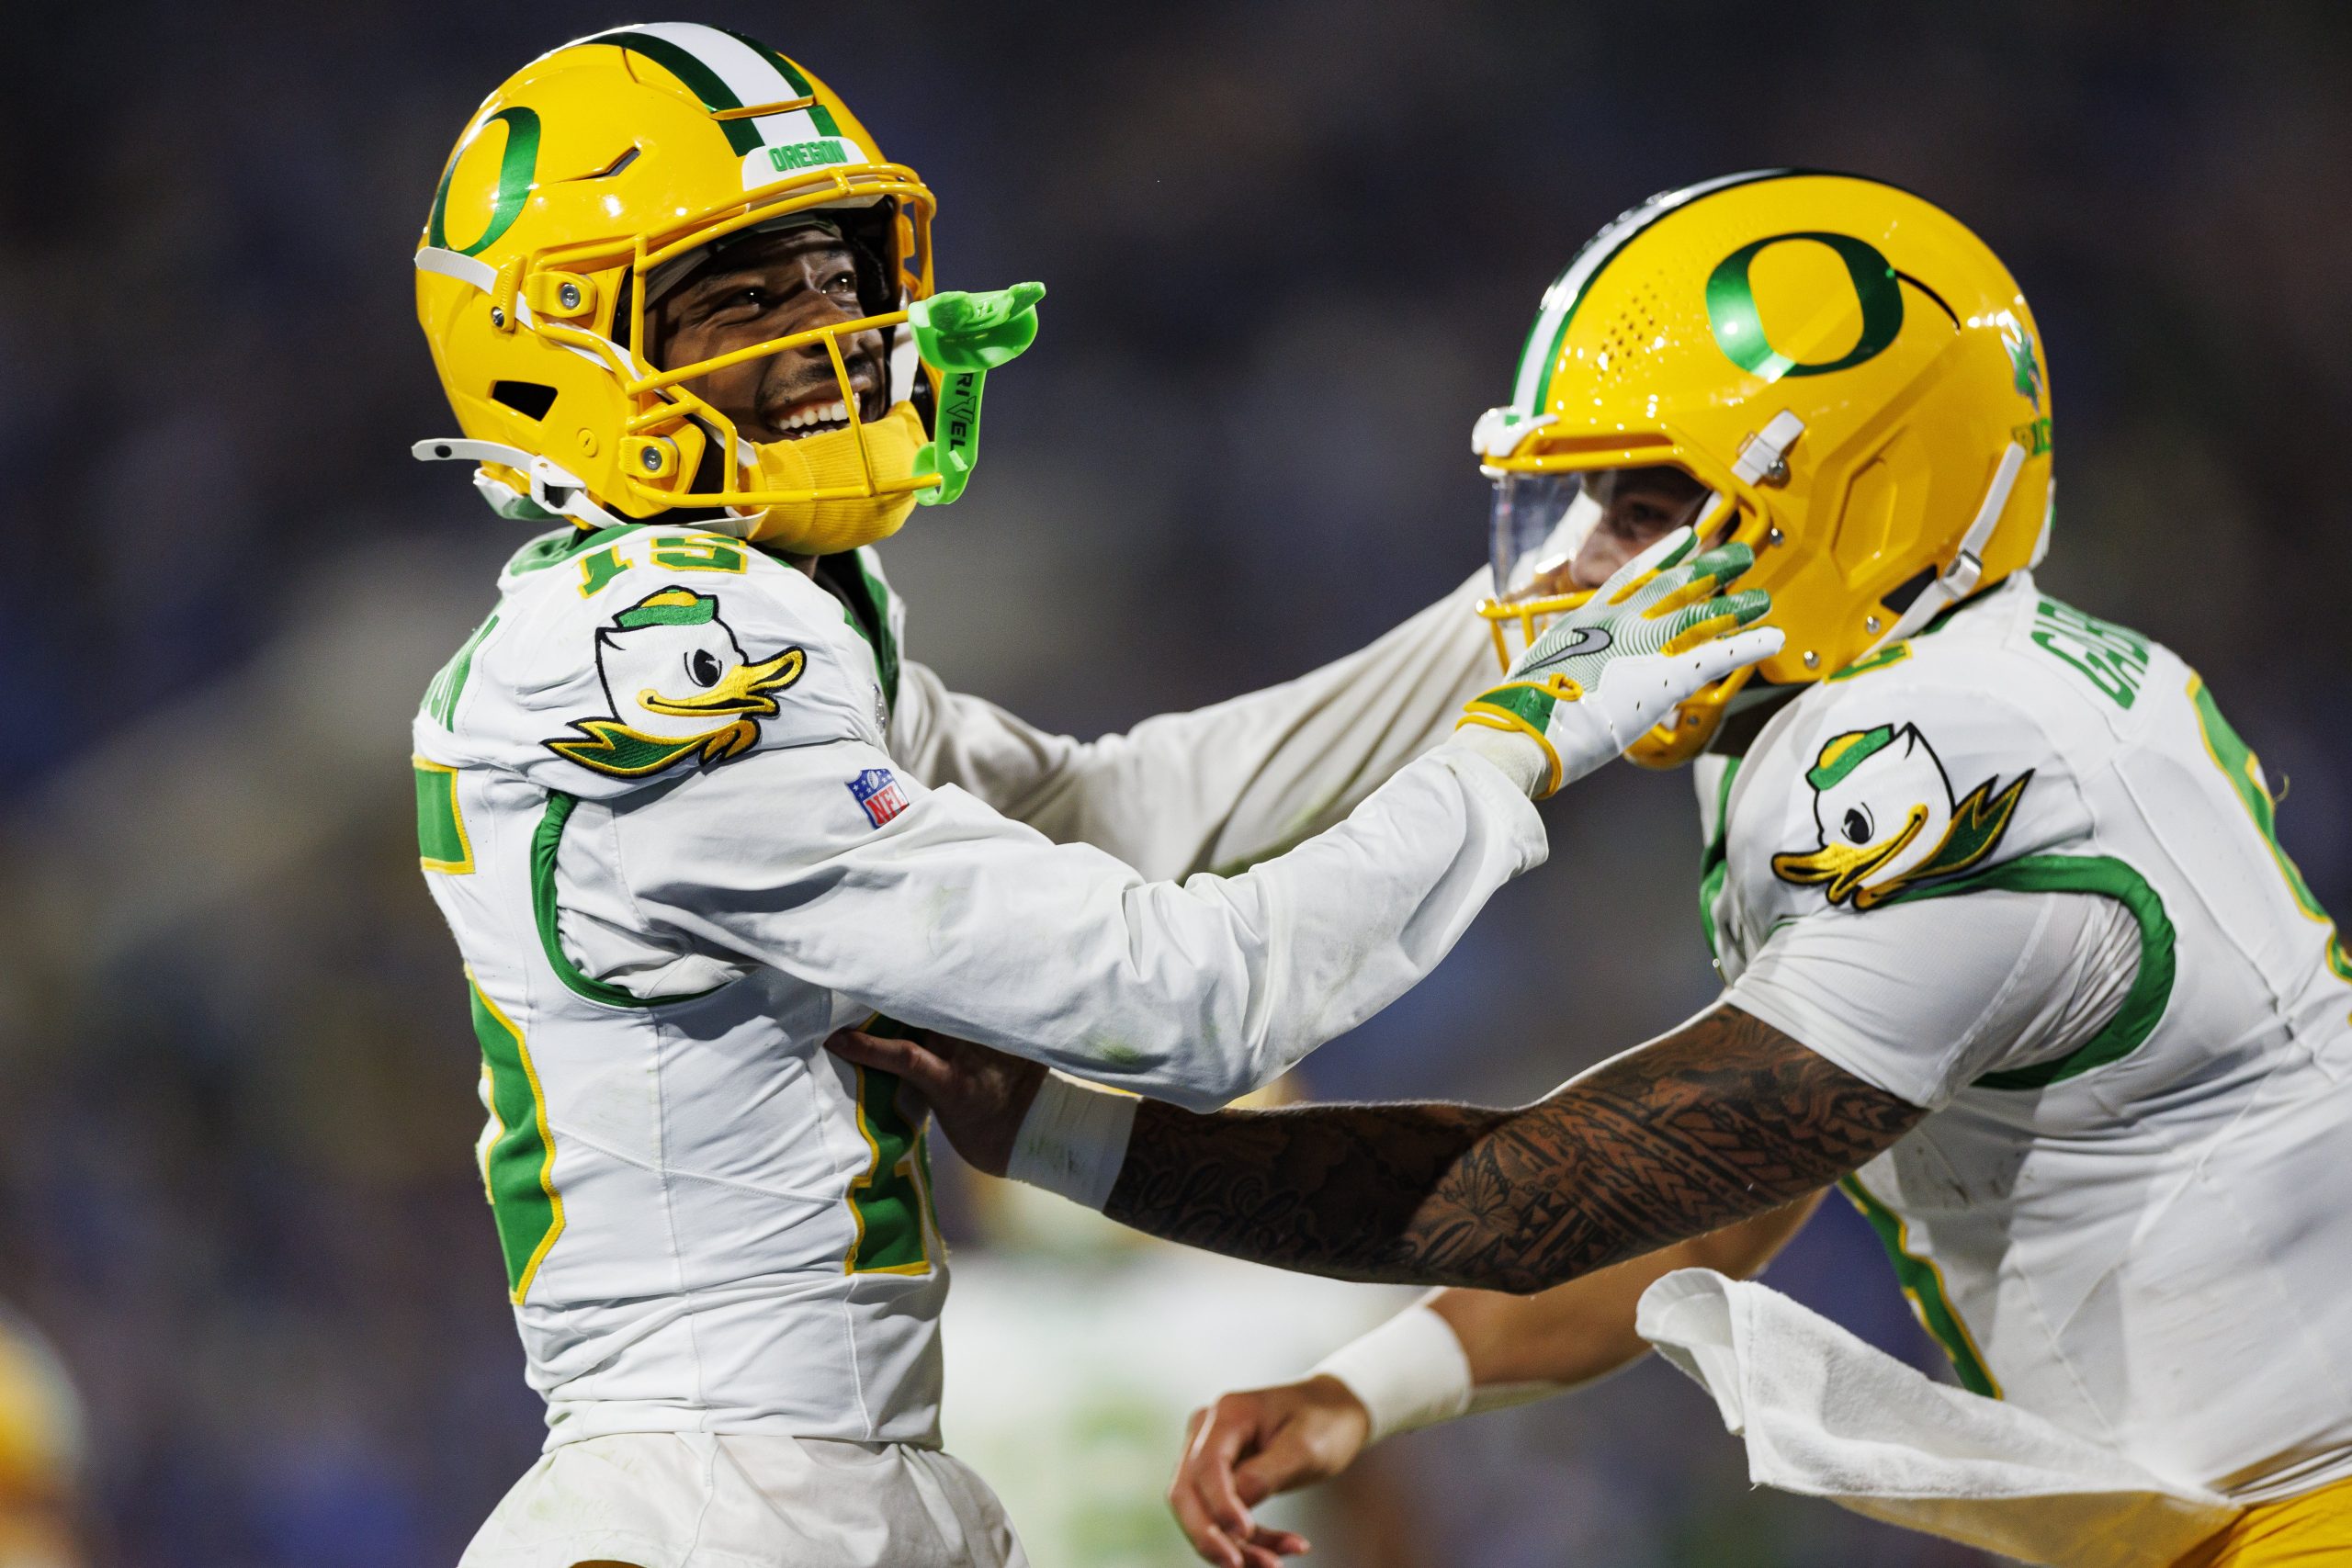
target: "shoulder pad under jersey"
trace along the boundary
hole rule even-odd
[[[519,772],[547,788],[602,799],[766,749],[860,739],[881,745],[883,731],[874,656],[836,600],[802,572],[735,539],[686,528],[638,525],[585,536],[548,535],[520,552],[502,573],[498,624],[473,651],[467,696],[449,716],[445,746],[459,757]]]
[[[1717,912],[1734,948],[1753,951],[1782,921],[1827,913],[1857,915],[2024,856],[2077,847],[2093,830],[2079,780],[2103,762],[2116,739],[2010,636],[2038,604],[2029,581],[1931,634],[1891,649],[1802,694],[1766,727],[1732,783],[1724,844],[1730,908]]]

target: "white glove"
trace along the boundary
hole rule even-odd
[[[1504,682],[1471,701],[1457,727],[1458,738],[1501,765],[1540,799],[1606,763],[1702,688],[1780,650],[1784,637],[1778,628],[1737,629],[1770,612],[1770,594],[1755,590],[1725,594],[1720,589],[1753,565],[1752,551],[1737,543],[1697,555],[1692,532],[1683,527],[1663,537],[1620,569],[1584,604],[1556,619],[1510,671]]]

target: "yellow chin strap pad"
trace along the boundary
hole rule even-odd
[[[927,438],[911,403],[899,402],[879,420],[864,423],[854,432],[846,428],[820,432],[799,439],[758,445],[756,477],[747,488],[759,491],[856,491],[865,488],[868,467],[876,483],[897,483],[914,477],[916,453]],[[898,530],[916,504],[916,493],[910,491],[792,501],[769,505],[747,536],[764,545],[797,554],[825,555],[846,551],[888,537]]]

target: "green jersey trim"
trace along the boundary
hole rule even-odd
[[[650,525],[643,523],[608,525],[592,532],[579,529],[564,535],[549,535],[529,542],[509,558],[505,570],[518,576],[545,569]]]
[[[2301,914],[2325,930],[2324,961],[2329,970],[2340,979],[2352,980],[2352,957],[2332,919],[2319,903],[2304,877],[2278,838],[2274,800],[2267,789],[2257,757],[2223,716],[2201,676],[2192,675],[2188,690],[2206,750],[2245,807],[2275,862]]]
[[[549,792],[548,804],[533,839],[531,852],[532,897],[535,919],[546,960],[565,986],[580,997],[601,1005],[642,1010],[695,1000],[715,993],[723,986],[673,997],[640,998],[622,987],[588,976],[575,966],[562,949],[555,882],[557,859],[565,826],[580,801],[562,792]]]
[[[420,863],[424,870],[455,875],[473,874],[477,867],[457,793],[457,768],[419,756],[412,758],[415,785]]]
[[[2153,1034],[2166,1010],[2177,974],[2177,936],[2159,893],[2130,865],[2111,856],[2029,855],[1935,886],[1903,890],[1883,900],[1885,905],[1990,889],[2026,892],[2088,893],[2116,899],[2132,915],[2140,931],[2140,962],[2132,985],[2106,1026],[2074,1052],[2050,1062],[1984,1075],[1972,1087],[2003,1090],[2040,1089],[2118,1061],[2136,1051]]]
[[[927,1160],[922,1129],[910,1124],[898,1108],[899,1078],[884,1070],[856,1066],[855,1122],[870,1156],[866,1168],[850,1180],[848,1196],[854,1224],[854,1239],[842,1265],[846,1273],[929,1274],[933,1268],[925,1220],[928,1213]]]
[[[886,710],[895,713],[900,673],[899,649],[889,625],[890,591],[867,563],[864,548],[819,558],[817,581],[831,591],[842,606],[844,622],[866,642],[874,657]]]
[[[1727,847],[1729,799],[1742,761],[1740,757],[1726,757],[1726,765],[1719,785],[1715,828],[1702,856],[1700,897],[1701,917],[1710,955],[1720,960],[1720,948],[1713,908],[1728,874]]]
[[[858,558],[860,575],[873,604],[877,630],[876,648],[877,671],[884,692],[886,705],[894,711],[898,694],[899,675],[899,651],[890,626],[890,593],[887,586],[872,570],[860,551]]]
[[[1865,1188],[1856,1175],[1848,1175],[1837,1186],[1866,1220],[1886,1252],[1901,1289],[1923,1325],[1947,1354],[1962,1386],[1982,1397],[2004,1398],[2000,1386],[1986,1366],[1972,1335],[1951,1303],[1939,1268],[1930,1259],[1911,1253],[1907,1247],[1907,1225],[1901,1216]]]
[[[485,1191],[491,1204],[514,1303],[523,1303],[537,1271],[566,1225],[562,1197],[553,1179],[554,1154],[542,1087],[523,1033],[490,998],[469,969],[467,976],[475,1032],[483,1056],[490,1123],[479,1150]]]
[[[479,649],[499,624],[499,617],[494,612],[469,637],[445,666],[436,674],[428,688],[420,711],[447,729],[454,729],[457,707],[469,678],[472,663]]]

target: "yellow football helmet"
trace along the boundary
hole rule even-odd
[[[503,515],[600,526],[685,508],[717,510],[697,524],[799,552],[829,554],[889,535],[938,478],[916,472],[925,434],[905,306],[931,295],[933,196],[911,169],[883,161],[869,134],[833,92],[786,57],[741,36],[695,23],[617,28],[552,50],[511,77],[476,111],[444,169],[415,256],[418,315],[465,438],[417,443],[415,456],[477,462],[476,485]],[[645,359],[648,296],[681,269],[668,265],[729,236],[821,209],[862,257],[861,319],[779,337],[695,364],[659,369]],[[710,370],[817,344],[825,347],[847,416],[846,427],[757,446],[686,385]],[[841,340],[876,329],[888,337],[891,375],[887,415],[861,421]]]
[[[1508,627],[1522,636],[1586,595],[1544,591],[1578,527],[1580,482],[1604,471],[1666,465],[1686,471],[1709,491],[1693,522],[1702,538],[1724,529],[1757,555],[1741,586],[1770,590],[1786,647],[1757,668],[1769,682],[1821,680],[1920,628],[1947,605],[2041,558],[2051,506],[2051,415],[2039,333],[2018,286],[1989,247],[1951,216],[1912,193],[1863,178],[1787,170],[1738,174],[1661,195],[1623,215],[1588,243],[1547,292],[1521,358],[1511,402],[1480,416],[1472,445],[1496,488],[1493,538],[1497,596],[1481,607],[1509,663]],[[1677,766],[1704,748],[1747,670],[1697,694],[1628,753],[1647,766]]]

